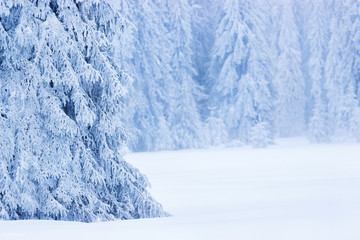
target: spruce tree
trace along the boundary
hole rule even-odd
[[[276,61],[277,65],[274,77],[275,99],[275,121],[277,128],[277,135],[281,137],[295,136],[303,133],[305,129],[305,84],[303,74],[301,67],[301,51],[299,39],[299,32],[295,22],[295,19],[293,9],[293,1],[280,3],[280,22],[278,36],[276,42],[276,48],[278,57]]]
[[[215,40],[211,73],[210,75],[213,82],[212,90],[210,93],[210,107],[214,108],[215,116],[211,116],[211,123],[217,118],[224,122],[227,129],[229,140],[239,140],[245,143],[257,146],[265,146],[272,141],[273,130],[272,109],[272,98],[271,53],[269,42],[267,36],[268,32],[264,23],[267,22],[267,18],[264,14],[269,6],[265,2],[259,1],[227,1],[224,5],[224,15],[218,27],[217,34],[218,38]],[[263,139],[253,136],[260,131],[264,131]]]
[[[308,128],[310,140],[314,142],[324,142],[328,141],[327,109],[326,107],[327,101],[326,95],[325,80],[324,63],[327,38],[327,31],[324,1],[320,0],[311,3],[311,15],[308,23],[309,25],[308,39],[310,47],[309,56],[310,54],[309,63],[309,75],[311,78],[312,85],[311,90],[311,115]]]
[[[331,123],[332,134],[335,138],[340,139],[354,138],[359,139],[360,132],[359,131],[360,127],[359,112],[359,99],[357,95],[358,59],[359,53],[357,49],[358,47],[357,36],[359,27],[356,14],[354,14],[354,9],[358,9],[358,5],[357,1],[348,1],[341,3],[334,1],[331,7],[338,10],[332,16],[330,27],[330,31],[329,50],[326,61],[326,86],[328,90],[329,107],[329,116]]]
[[[162,216],[166,215],[161,206],[147,192],[148,183],[146,177],[122,159],[121,149],[125,144],[126,131],[121,120],[124,113],[123,101],[130,83],[129,77],[119,67],[113,57],[113,39],[122,33],[125,26],[123,19],[106,2],[90,1],[79,2],[70,0],[60,1],[26,1],[3,8],[5,2],[1,2],[0,47],[0,109],[1,113],[0,126],[0,217],[4,219],[51,219],[85,221],[107,220],[116,218],[125,219]]]
[[[192,63],[192,57],[191,46],[192,40],[191,15],[191,7],[188,1],[176,1],[166,0],[167,20],[165,23],[167,30],[166,36],[168,36],[169,42],[170,60],[169,65],[171,70],[170,73],[175,85],[177,92],[173,99],[173,103],[169,113],[170,129],[174,137],[176,148],[202,147],[204,138],[203,133],[203,126],[199,114],[195,97],[201,94],[198,84],[194,80],[195,70]]]

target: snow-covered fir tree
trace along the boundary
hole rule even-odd
[[[195,147],[203,145],[203,127],[199,116],[197,103],[194,99],[201,94],[193,77],[195,72],[191,61],[192,57],[191,47],[192,37],[190,15],[192,9],[188,1],[175,2],[156,1],[124,1],[120,2],[122,14],[131,21],[134,27],[132,43],[134,47],[129,56],[124,58],[124,54],[120,53],[118,59],[131,66],[125,67],[135,81],[127,96],[126,107],[128,114],[125,118],[126,124],[131,132],[130,139],[130,149],[137,151],[169,149]]]
[[[202,135],[204,133],[202,124],[197,107],[195,97],[201,94],[198,84],[194,80],[195,70],[192,63],[191,42],[192,44],[191,11],[191,7],[188,1],[176,1],[168,0],[166,3],[167,15],[168,19],[164,21],[167,28],[167,34],[170,44],[168,47],[171,55],[169,65],[171,70],[170,73],[177,91],[175,96],[169,113],[168,120],[170,123],[170,129],[174,137],[176,148],[182,148],[197,147],[201,146],[204,138]]]
[[[328,137],[329,130],[328,128],[327,103],[325,83],[325,54],[328,32],[326,22],[327,18],[324,1],[320,0],[318,1],[309,1],[310,15],[307,24],[309,31],[307,35],[310,47],[309,51],[308,70],[308,74],[311,79],[311,98],[310,100],[311,114],[308,127],[309,139],[314,142],[324,142],[328,141]]]
[[[304,132],[305,128],[305,83],[301,66],[301,51],[299,39],[300,38],[298,29],[295,20],[293,5],[294,5],[293,1],[285,1],[279,5],[280,20],[278,36],[276,42],[276,50],[278,56],[276,62],[277,65],[275,70],[274,83],[276,96],[275,105],[276,106],[275,113],[276,118],[275,119],[278,136],[283,137],[298,135]]]
[[[208,104],[212,114],[209,116],[211,121],[208,123],[212,124],[216,120],[219,126],[226,126],[226,131],[232,131],[238,127],[234,109],[235,101],[235,95],[238,91],[235,87],[241,77],[244,73],[244,63],[246,48],[244,41],[240,38],[245,35],[246,28],[242,14],[244,10],[240,2],[228,0],[224,4],[221,13],[222,17],[215,33],[216,38],[214,44],[212,52],[212,60],[210,65],[209,74],[210,87],[209,100]],[[226,135],[224,139],[218,140],[223,142],[227,140]],[[214,129],[216,131],[210,135],[216,135],[218,130]],[[236,137],[238,131],[234,131]]]
[[[358,17],[359,2],[355,1],[347,1],[341,2],[333,1],[329,7],[338,10],[333,12],[330,24],[330,38],[328,46],[328,52],[325,65],[326,73],[326,86],[328,90],[328,114],[329,114],[331,134],[337,139],[350,138],[359,139],[360,134],[359,130],[360,126],[359,111],[359,97],[357,96],[359,65],[359,53],[358,49],[359,39],[358,35],[360,29]]]
[[[93,1],[53,0],[49,1],[21,1],[12,5],[5,1],[1,1],[0,34],[0,133],[0,219],[28,219],[32,218],[86,221],[106,220],[118,218],[125,219],[163,216],[167,215],[162,208],[147,192],[148,183],[146,177],[123,160],[121,152],[126,134],[122,120],[124,99],[130,82],[128,77],[114,60],[113,40],[121,35],[126,24],[123,19],[105,2]]]
[[[220,18],[219,13],[220,8],[222,5],[221,1],[211,0],[193,0],[191,3],[191,12],[192,42],[191,47],[192,63],[195,70],[195,74],[194,79],[201,89],[202,94],[196,96],[200,117],[204,122],[210,114],[210,109],[208,108],[209,92],[211,87],[208,74],[212,57],[212,50],[215,38],[215,32]]]
[[[211,64],[210,77],[213,84],[210,94],[210,107],[215,109],[211,122],[217,118],[226,125],[229,140],[238,140],[258,146],[265,146],[272,141],[272,100],[271,55],[270,46],[266,36],[267,30],[264,24],[267,20],[265,15],[267,4],[262,1],[235,1],[229,0],[224,3],[224,13],[217,30],[213,53],[213,60]],[[260,129],[266,132],[263,139],[254,136]]]
[[[129,88],[129,92],[125,100],[125,106],[127,114],[124,117],[124,123],[131,134],[129,136],[129,145],[130,149],[139,151],[144,150],[155,149],[154,142],[153,133],[156,115],[152,114],[147,92],[148,88],[147,85],[149,81],[146,77],[145,73],[149,71],[149,65],[153,60],[147,61],[146,54],[151,55],[151,50],[148,46],[145,40],[147,37],[146,26],[152,23],[147,17],[143,8],[147,9],[147,4],[153,4],[148,0],[144,5],[140,4],[136,1],[124,1],[117,3],[123,16],[129,20],[132,24],[126,37],[121,34],[116,44],[115,55],[117,60],[131,76],[133,80],[133,85]],[[122,46],[127,46],[124,51]],[[148,9],[154,9],[153,6]],[[157,17],[153,19],[156,21]],[[154,68],[156,72],[158,69]]]
[[[134,46],[130,54],[130,62],[127,62],[128,65],[127,70],[134,80],[133,87],[130,89],[126,99],[126,111],[129,113],[125,117],[125,124],[131,133],[129,146],[131,150],[138,151],[149,151],[175,148],[174,138],[170,130],[170,124],[168,117],[172,110],[177,89],[173,80],[170,74],[170,52],[168,48],[170,44],[166,36],[166,29],[164,24],[166,16],[164,12],[165,6],[163,1],[122,1],[123,5],[127,2],[127,8],[121,7],[122,14],[131,21],[134,29],[132,42],[125,44],[131,44]],[[120,61],[123,62],[129,61],[123,56],[118,56]]]
[[[128,47],[124,52],[121,47],[119,51],[129,57],[119,58],[121,63],[134,79],[134,85],[129,90],[126,106],[128,114],[124,118],[132,140],[130,146],[132,150],[154,150],[201,146],[207,144],[221,144],[230,141],[240,141],[247,144],[257,145],[256,126],[265,131],[264,145],[271,142],[274,136],[296,136],[305,134],[306,129],[311,142],[325,141],[335,135],[355,135],[357,122],[355,105],[359,95],[358,52],[357,48],[358,34],[357,1],[281,1],[230,1],[224,2],[195,0],[178,2],[156,1],[121,1],[123,14],[133,23],[133,38],[124,43]],[[339,107],[340,100],[335,85],[331,81],[340,73],[345,74],[354,83],[350,92],[356,95],[346,97],[354,113],[349,115],[349,120],[342,123],[348,129],[345,131],[335,125],[335,119],[343,107]],[[340,45],[330,38],[336,37],[329,28],[331,11],[337,13],[336,19],[344,18],[342,27],[336,27],[340,36],[348,36],[354,40],[339,40]],[[344,73],[346,66],[352,66]],[[349,130],[350,124],[355,130]]]
[[[270,26],[266,24],[270,19],[265,13],[269,11],[270,5],[265,1],[259,0],[257,1],[247,1],[247,8],[248,10],[246,22],[249,29],[247,37],[249,52],[248,54],[246,74],[241,81],[239,87],[236,104],[237,108],[242,109],[242,115],[240,125],[241,131],[240,136],[245,142],[257,147],[264,147],[272,142],[274,133],[273,114],[273,104],[274,100],[273,91],[272,61],[273,53],[270,46],[269,38],[270,34],[268,30]]]

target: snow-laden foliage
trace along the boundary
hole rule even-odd
[[[326,93],[324,88],[325,84],[325,71],[324,67],[325,59],[325,45],[327,37],[326,23],[327,17],[324,10],[325,6],[324,1],[320,0],[309,3],[310,7],[317,10],[315,11],[310,11],[310,16],[307,24],[308,28],[308,34],[309,50],[310,54],[308,62],[309,67],[308,74],[310,76],[312,85],[310,92],[311,93],[310,106],[311,113],[308,127],[310,140],[314,142],[323,142],[328,141],[329,128],[327,130],[328,118],[326,104]]]
[[[0,0],[0,218],[7,219],[50,218],[55,219],[89,221],[118,218],[125,219],[166,215],[159,204],[152,199],[146,190],[147,179],[122,159],[122,152],[126,146],[135,151],[174,149],[233,143],[248,144],[259,148],[272,143],[275,137],[307,135],[312,142],[324,142],[334,140],[360,140],[360,4],[358,0],[290,0],[286,1],[244,0],[235,1],[197,0],[172,1],[168,0],[111,1],[126,19],[120,17],[106,2],[97,0],[82,1],[72,0]]]
[[[133,86],[130,89],[126,99],[126,114],[124,121],[131,134],[129,137],[130,141],[129,145],[130,149],[138,151],[166,149],[171,149],[175,148],[174,140],[170,130],[170,124],[168,117],[174,109],[173,104],[177,89],[170,75],[170,52],[168,48],[170,44],[166,38],[166,29],[164,23],[164,6],[162,1],[127,1],[125,0],[121,2],[120,10],[124,16],[132,22],[132,26],[129,33],[130,38],[126,38],[119,39],[119,44],[117,49],[122,49],[120,45],[131,46],[126,52],[122,51],[116,51],[116,57],[118,61],[124,64],[124,67],[134,80]]]
[[[130,89],[126,99],[126,110],[127,114],[124,119],[126,127],[131,130],[129,148],[136,151],[186,148],[203,146],[205,141],[204,126],[201,122],[196,100],[202,93],[193,76],[196,72],[192,63],[192,55],[191,46],[193,35],[191,25],[191,6],[188,1],[165,1],[161,0],[149,1],[129,1],[123,0],[118,6],[123,15],[132,23],[130,38],[123,38],[118,40],[118,46],[124,45],[131,46],[126,52],[121,50],[116,51],[116,57],[123,65],[126,70],[134,80],[133,88]]]
[[[325,71],[327,95],[328,99],[329,129],[333,135],[338,138],[346,138],[351,137],[359,139],[360,135],[359,128],[360,128],[359,107],[359,94],[358,89],[360,80],[359,75],[360,67],[359,63],[360,53],[359,49],[360,41],[360,15],[360,5],[358,1],[349,1],[341,2],[333,1],[329,8],[338,9],[332,14],[329,26],[330,36],[328,44],[328,55],[325,64]]]
[[[124,146],[127,133],[122,120],[124,113],[124,99],[129,87],[130,79],[120,68],[119,64],[113,59],[114,51],[113,40],[121,36],[127,24],[107,3],[97,1],[50,0],[52,1],[0,1],[0,130],[0,219],[28,219],[32,218],[86,221],[166,216],[161,206],[147,193],[148,181],[141,173],[123,160],[121,152]]]
[[[193,78],[195,71],[193,67],[191,55],[192,32],[191,23],[191,11],[190,4],[186,1],[177,1],[167,0],[166,4],[167,10],[168,21],[165,21],[167,31],[167,35],[171,44],[168,48],[171,54],[170,59],[171,76],[174,81],[176,89],[181,90],[176,95],[174,101],[174,105],[168,118],[171,124],[169,129],[175,138],[175,144],[176,148],[185,148],[202,146],[203,135],[203,131],[198,131],[203,129],[202,125],[196,104],[195,98],[202,94]]]
[[[274,81],[276,92],[276,97],[275,104],[276,108],[275,112],[276,118],[276,129],[280,137],[287,137],[301,134],[305,129],[305,83],[302,70],[301,69],[301,51],[299,31],[295,21],[294,11],[292,2],[290,1],[281,5],[279,10],[280,14],[279,18],[280,22],[278,32],[275,48],[277,52],[276,66],[275,70]]]
[[[274,137],[283,137],[307,135],[312,142],[324,142],[336,139],[359,139],[360,56],[360,32],[359,1],[353,0],[340,1],[332,0],[328,1],[292,0],[286,1],[242,0],[238,1],[194,0],[175,1],[147,0],[134,1],[123,0],[115,3],[130,23],[129,34],[119,35],[114,53],[119,64],[132,76],[134,83],[125,99],[126,115],[122,118],[125,128],[129,130],[129,148],[136,151],[186,148],[205,146],[209,144],[225,144],[232,141],[257,146],[265,146],[273,142]]]
[[[228,135],[228,139],[233,140],[237,139],[245,143],[265,146],[272,141],[272,131],[273,120],[272,111],[273,107],[272,80],[271,69],[272,65],[270,44],[266,40],[266,24],[268,18],[265,14],[269,7],[265,0],[260,4],[255,1],[237,1],[229,0],[224,5],[224,16],[221,20],[217,30],[209,76],[213,84],[209,97],[210,101],[210,106],[214,109],[212,118],[217,118],[225,124]],[[263,139],[259,139],[260,135],[256,137],[254,135],[259,129],[259,125],[264,132]]]
[[[208,107],[209,96],[211,88],[211,82],[208,77],[208,71],[210,66],[212,55],[212,50],[215,39],[215,32],[220,18],[219,13],[221,1],[207,0],[193,0],[191,6],[191,19],[192,39],[191,48],[192,64],[195,70],[195,74],[193,78],[200,88],[202,94],[197,94],[196,99],[201,120],[206,122],[206,120],[209,116],[211,111]],[[210,139],[213,140],[213,136],[210,135]],[[212,134],[210,130],[209,134]]]

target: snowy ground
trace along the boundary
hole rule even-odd
[[[145,173],[152,183],[152,195],[174,216],[167,218],[95,223],[91,224],[47,221],[0,221],[0,239],[52,239],[176,239],[210,239],[279,240],[283,239],[290,240],[360,240],[360,144],[350,144],[309,145],[303,139],[286,139],[267,149],[237,148],[197,150],[131,154],[127,156],[128,161]]]

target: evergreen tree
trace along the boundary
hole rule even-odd
[[[195,70],[192,63],[191,45],[192,41],[191,16],[190,17],[191,7],[188,1],[172,1],[170,0],[166,2],[168,21],[164,21],[167,28],[167,35],[169,38],[170,45],[168,47],[171,54],[169,65],[171,69],[170,73],[177,91],[174,101],[174,103],[170,110],[169,115],[170,129],[175,139],[175,148],[181,148],[198,147],[203,145],[204,136],[202,136],[203,128],[195,100],[197,96],[201,94],[199,87],[194,80]]]
[[[329,50],[326,61],[326,87],[328,88],[329,110],[329,116],[331,123],[332,134],[337,138],[341,139],[350,137],[359,139],[359,135],[360,121],[358,117],[359,107],[359,100],[356,91],[357,87],[358,65],[358,45],[356,41],[359,27],[356,18],[357,14],[353,15],[353,9],[357,9],[358,4],[357,1],[350,1],[338,2],[334,1],[332,7],[338,10],[333,15],[331,20],[330,29],[331,35],[329,43]]]
[[[159,18],[153,18],[152,22],[148,15],[150,11],[156,9],[151,1],[128,1],[124,0],[119,2],[122,15],[129,20],[132,24],[127,35],[121,35],[118,40],[115,55],[117,60],[123,67],[130,74],[134,81],[132,87],[129,88],[129,92],[125,101],[125,106],[127,114],[123,117],[124,124],[129,132],[129,146],[131,150],[138,151],[155,150],[154,138],[155,134],[156,118],[151,110],[151,104],[148,92],[151,78],[147,75],[149,71],[159,71],[159,66],[149,66],[154,60],[154,58],[149,59],[153,50],[149,46],[149,27],[155,27],[151,24]],[[159,37],[152,35],[153,41]]]
[[[349,105],[352,106],[352,113],[350,119],[349,128],[350,136],[360,142],[360,89],[359,91],[360,83],[360,2],[355,0],[346,1],[347,5],[347,19],[345,23],[349,29],[349,38],[346,47],[346,54],[350,68],[350,75],[347,77],[351,79],[349,85],[350,85],[349,90],[351,92],[350,97],[351,99]]]
[[[249,52],[247,63],[247,71],[240,82],[237,98],[237,109],[242,109],[242,116],[240,122],[240,136],[245,142],[257,147],[264,147],[272,142],[274,130],[273,121],[273,100],[272,72],[271,74],[272,64],[271,60],[273,56],[268,39],[269,31],[270,26],[266,24],[269,18],[265,14],[270,8],[266,1],[259,0],[257,1],[247,1],[247,7],[246,22],[249,29],[247,36]]]
[[[256,146],[265,146],[272,141],[272,119],[271,66],[271,55],[269,43],[266,36],[267,32],[265,23],[267,19],[264,13],[269,6],[264,2],[260,1],[250,2],[252,1],[227,1],[224,5],[224,17],[222,18],[216,34],[218,37],[215,41],[211,77],[213,83],[211,95],[212,100],[210,106],[216,110],[217,117],[223,120],[227,128],[229,139],[237,139]],[[261,140],[252,135],[261,129],[266,132]]]
[[[213,48],[212,59],[210,66],[209,78],[211,90],[209,96],[209,108],[213,109],[210,122],[217,121],[221,125],[226,126],[227,138],[220,141],[224,142],[230,139],[236,139],[239,133],[238,126],[239,115],[240,109],[235,109],[236,94],[238,90],[236,86],[246,71],[246,63],[247,47],[246,30],[245,21],[243,15],[244,10],[243,2],[229,0],[224,2],[223,8],[221,13],[222,17],[216,31],[216,37]]]
[[[309,56],[310,54],[309,63],[309,74],[312,83],[311,94],[312,97],[311,102],[312,113],[310,119],[308,128],[310,140],[314,142],[323,142],[328,141],[327,109],[326,106],[327,102],[326,97],[324,65],[325,52],[325,48],[327,41],[327,31],[325,11],[324,1],[320,0],[319,1],[311,2],[311,14],[308,22],[309,26],[308,39],[310,47]]]
[[[134,80],[134,84],[126,101],[126,107],[128,114],[125,118],[125,124],[130,131],[130,148],[136,151],[169,149],[200,146],[202,141],[201,133],[202,128],[194,95],[198,93],[193,77],[194,70],[191,63],[191,56],[190,45],[191,41],[190,14],[191,9],[187,1],[176,4],[169,4],[165,1],[145,1],[133,2],[123,1],[121,9],[126,17],[134,24],[133,39],[133,51],[125,57],[122,53],[118,54],[120,61],[127,62],[130,73]]]
[[[305,84],[301,67],[301,50],[299,42],[299,33],[295,21],[293,9],[293,1],[285,2],[280,5],[280,27],[276,43],[276,49],[278,54],[276,71],[274,77],[274,83],[276,95],[275,106],[276,106],[275,113],[275,120],[279,137],[297,136],[304,132],[305,126]]]
[[[79,2],[70,0],[60,1],[25,1],[2,10],[0,29],[0,109],[1,113],[0,122],[0,182],[0,217],[6,219],[28,219],[32,218],[86,221],[104,220],[117,218],[124,219],[162,216],[166,215],[159,204],[153,200],[147,191],[148,182],[142,174],[123,160],[121,153],[126,133],[121,120],[124,111],[123,102],[130,80],[113,59],[113,39],[122,33],[125,25],[123,19],[104,2],[92,1]]]
[[[193,0],[191,7],[191,20],[192,40],[191,49],[192,61],[195,71],[194,80],[199,86],[202,94],[195,95],[196,98],[200,115],[202,121],[206,120],[209,116],[211,111],[208,107],[208,103],[211,86],[208,74],[212,57],[211,55],[214,42],[216,38],[215,33],[219,20],[219,10],[222,3],[215,0]]]

